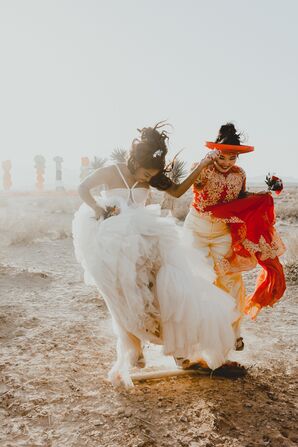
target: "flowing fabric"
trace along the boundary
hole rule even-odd
[[[270,194],[255,194],[246,198],[234,200],[228,203],[206,207],[205,212],[214,217],[223,220],[229,224],[232,238],[232,252],[227,259],[227,269],[234,271],[242,271],[246,269],[245,266],[253,266],[255,261],[263,268],[257,279],[255,290],[247,299],[246,311],[255,317],[257,312],[262,308],[266,306],[273,306],[283,295],[286,288],[285,275],[281,264],[278,258],[285,252],[285,247],[279,235],[274,227],[275,219],[274,201]]]
[[[245,299],[246,297],[245,288],[241,272],[237,271],[226,271],[226,267],[229,263],[226,258],[227,254],[231,251],[232,241],[231,233],[228,224],[218,219],[214,219],[208,215],[201,215],[192,207],[185,220],[184,225],[184,239],[187,244],[187,242],[203,256],[206,264],[210,265],[214,273],[214,284],[219,288],[230,294],[233,298],[236,306],[240,314],[238,319],[233,325],[237,339],[241,336],[240,329],[241,321],[245,308]]]
[[[116,333],[121,337],[124,331],[132,334],[142,340],[164,345],[164,354],[191,358],[200,356],[204,358],[213,370],[225,362],[229,350],[234,348],[235,338],[232,325],[238,314],[235,310],[235,305],[230,296],[213,285],[214,272],[202,259],[198,251],[184,245],[182,235],[182,229],[177,226],[173,219],[160,217],[160,207],[143,207],[144,200],[140,197],[140,206],[127,205],[127,189],[106,190],[107,197],[101,200],[101,206],[117,205],[121,213],[100,222],[95,220],[93,210],[83,204],[76,214],[73,223],[73,233],[76,256],[84,268],[86,282],[95,284],[101,292],[111,313]],[[122,375],[127,373],[127,364],[124,360],[118,367]],[[136,188],[135,198],[143,193]]]

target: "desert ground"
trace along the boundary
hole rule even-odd
[[[84,285],[82,271],[74,256],[71,234],[71,221],[80,201],[75,193],[37,193],[33,194],[0,193],[0,286],[1,290],[0,313],[0,343],[1,349],[0,372],[0,446],[5,447],[142,447],[153,446],[214,447],[288,447],[298,445],[297,420],[297,364],[298,238],[298,188],[289,187],[276,199],[277,225],[289,249],[283,258],[288,282],[286,295],[274,307],[263,310],[256,321],[245,319],[243,326],[245,349],[240,353],[232,353],[231,358],[244,364],[248,372],[244,378],[232,379],[213,377],[180,377],[140,383],[130,390],[113,388],[106,380],[107,373],[115,357],[115,341],[106,305],[94,287]],[[147,370],[168,367],[172,361],[163,357],[157,348],[147,346],[145,352],[148,362]],[[173,203],[173,214],[181,220],[185,217],[190,199],[189,195]],[[247,290],[251,291],[257,271],[245,275]]]

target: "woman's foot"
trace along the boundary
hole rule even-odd
[[[109,371],[108,375],[108,379],[112,384],[113,386],[118,387],[131,388],[134,386],[128,371],[126,368],[123,370],[121,372],[115,364],[114,367]]]
[[[146,367],[146,363],[144,355],[142,350],[140,351],[135,351],[131,357],[131,367],[142,368]]]
[[[236,367],[240,368],[244,368],[241,364],[235,361],[229,361],[229,360],[225,362],[221,367],[233,368]]]
[[[238,337],[235,344],[235,350],[237,351],[241,351],[245,348],[244,347],[243,337]]]
[[[175,359],[176,365],[181,368],[186,370],[189,369],[210,369],[208,366],[208,365],[205,360],[201,359],[199,359],[193,362],[186,358],[174,357]]]
[[[141,352],[135,364],[136,367],[139,368],[145,368],[146,364],[145,358],[143,354],[143,352]]]
[[[205,360],[200,358],[201,359],[197,359],[195,362],[191,362],[188,368],[189,369],[194,369],[211,370],[208,365],[206,361]]]
[[[245,376],[247,372],[246,368],[239,363],[237,362],[232,361],[228,361],[220,367],[215,370],[214,370],[212,374],[216,376],[236,378]]]
[[[189,359],[182,357],[174,357],[175,362],[178,367],[184,369],[188,369],[188,368],[190,364],[191,363]]]

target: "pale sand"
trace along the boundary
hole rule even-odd
[[[286,295],[274,308],[263,311],[256,322],[245,319],[243,331],[245,350],[232,356],[250,369],[246,378],[234,380],[215,378],[179,378],[140,384],[130,391],[113,389],[104,379],[115,357],[115,342],[106,306],[93,287],[88,287],[83,283],[81,270],[74,257],[70,229],[72,213],[79,203],[77,197],[63,195],[0,196],[0,229],[1,233],[0,276],[1,297],[0,308],[1,377],[0,390],[0,447],[39,446],[71,447],[154,446],[221,446],[254,447],[265,446],[280,447],[298,445],[298,434],[295,430],[296,413],[295,408],[297,377],[296,357],[297,327],[297,284],[289,283]],[[150,349],[145,352],[151,366],[167,367],[173,361],[162,358],[157,349]],[[255,274],[246,274],[246,284],[251,290]],[[285,231],[296,227],[296,223],[292,221],[292,227],[281,226]]]

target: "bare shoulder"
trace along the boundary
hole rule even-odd
[[[114,170],[113,166],[109,165],[109,166],[102,167],[95,170],[94,171],[92,174],[93,175],[104,174],[102,175],[107,174],[112,172],[112,168]]]
[[[109,166],[97,169],[87,177],[85,178],[81,184],[81,185],[90,189],[105,184],[109,184],[115,175],[115,167],[113,166]]]
[[[112,177],[116,176],[116,172],[115,167],[114,165],[110,165],[105,167],[97,169],[90,175],[95,179],[100,178],[98,179],[103,179],[107,180],[112,178]]]

